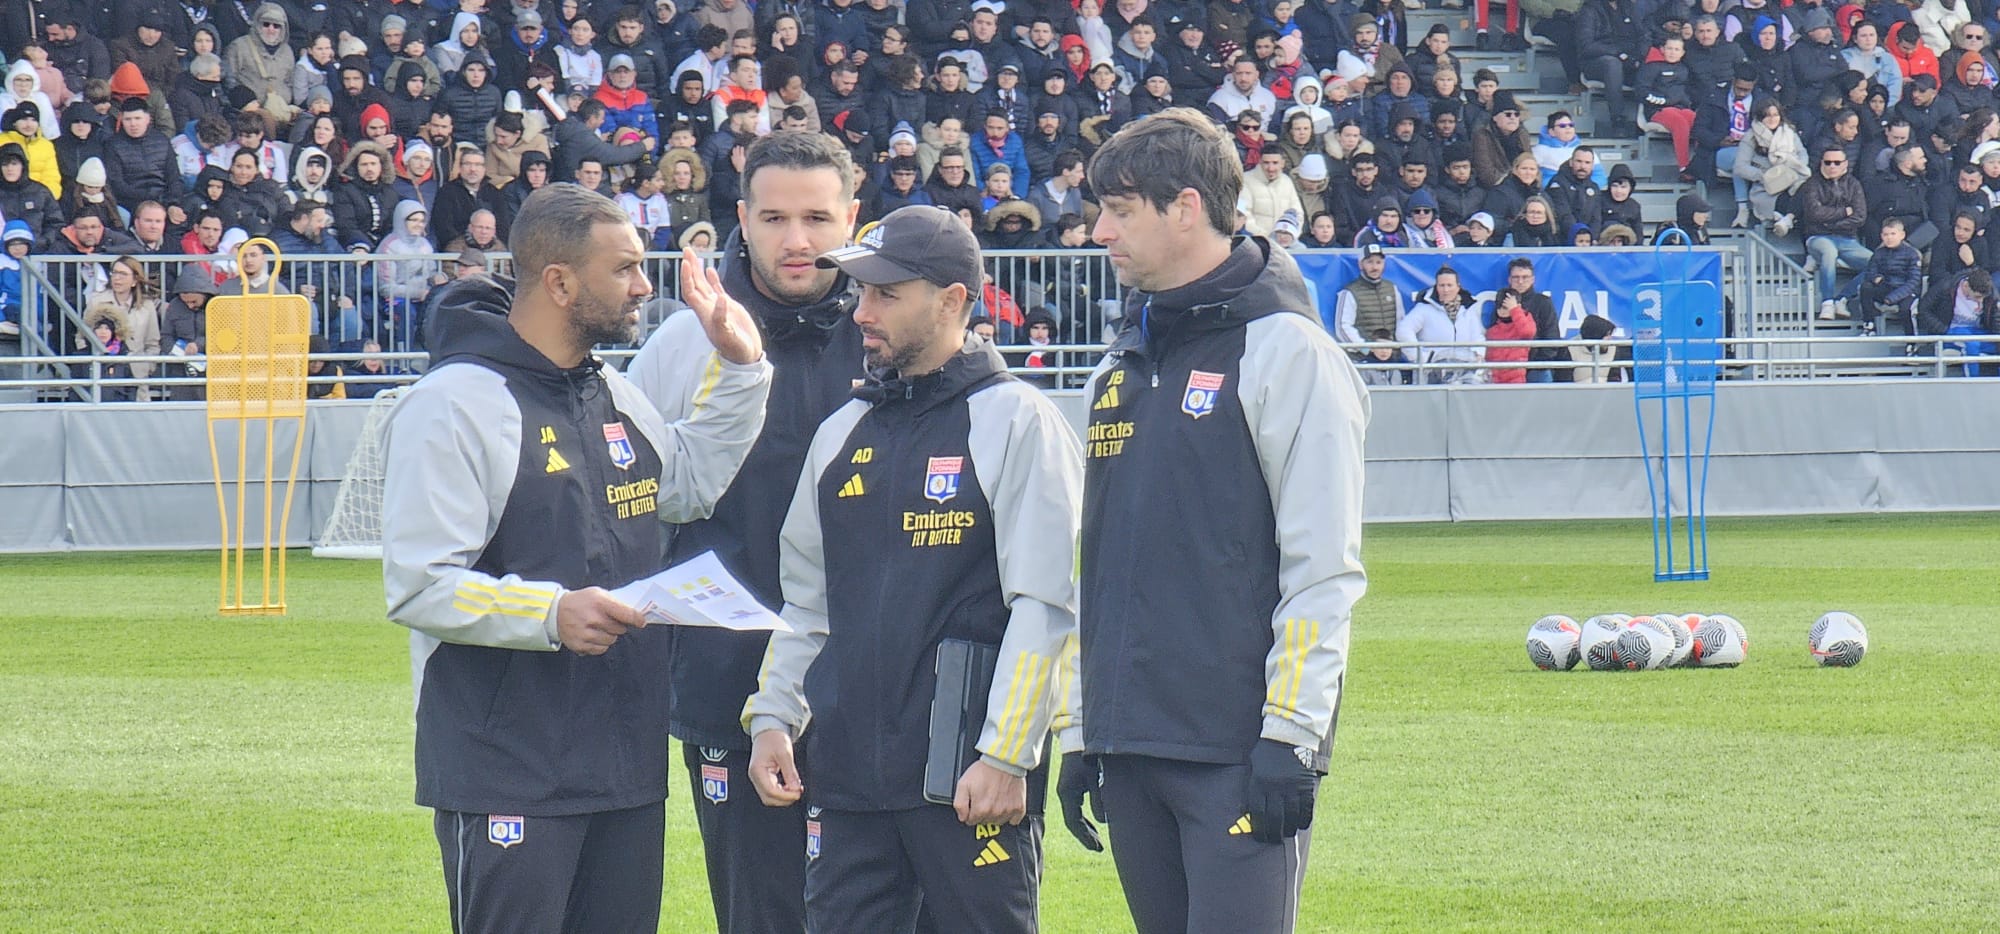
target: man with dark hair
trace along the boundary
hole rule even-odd
[[[600,53],[607,65],[614,56],[621,54],[630,57],[634,68],[634,85],[656,101],[668,94],[667,82],[673,77],[668,70],[673,64],[664,45],[648,35],[640,11],[634,6],[622,6],[614,16],[609,32],[602,37]]]
[[[1056,171],[1055,164],[1061,153],[1081,150],[1082,143],[1065,125],[1060,114],[1049,108],[1037,115],[1031,131],[1021,133],[1024,153],[1030,176],[1037,179],[1049,179]]]
[[[1358,231],[1368,226],[1373,219],[1375,203],[1389,190],[1380,180],[1380,168],[1376,155],[1370,151],[1353,154],[1348,160],[1350,178],[1336,189],[1333,208],[1340,230]]]
[[[1924,334],[1988,334],[2000,332],[2000,301],[1996,301],[1995,286],[1989,271],[1975,267],[1948,277],[1938,277],[1921,300],[1915,315],[1918,332]],[[1995,345],[1989,342],[1967,341],[1960,346],[1965,356],[1981,356],[1993,353]],[[1978,376],[1993,369],[1993,364],[1965,364],[1964,371],[1966,376]]]
[[[1365,588],[1360,549],[1367,394],[1353,365],[1312,314],[1313,300],[1291,255],[1257,238],[1231,239],[1242,168],[1223,133],[1197,111],[1174,107],[1129,127],[1095,153],[1087,174],[1103,205],[1094,233],[1125,287],[1125,326],[1091,379],[1079,579],[1081,655],[1055,727],[1064,757],[1058,794],[1071,832],[1090,850],[1103,847],[1082,809],[1088,798],[1115,827],[1113,856],[1139,934],[1232,930],[1288,933],[1294,927],[1317,786],[1328,765],[1342,693],[1352,610]]]
[[[549,131],[553,143],[552,152],[556,181],[573,180],[578,166],[588,158],[605,167],[629,164],[638,161],[647,154],[647,147],[641,142],[614,144],[603,139],[599,133],[607,119],[607,109],[602,101],[592,98],[586,100],[572,113],[552,125]]]
[[[1918,251],[1925,251],[1940,234],[1940,229],[1928,219],[1931,201],[1928,181],[1928,157],[1923,147],[1905,143],[1893,151],[1890,173],[1869,186],[1869,223],[1863,227],[1869,234],[1869,242],[1880,242],[1879,232],[1883,224],[1892,219],[1900,221],[1905,231],[1908,244]]]
[[[1026,190],[1030,182],[1030,173],[1020,136],[1011,130],[1004,111],[995,110],[983,116],[983,131],[970,144],[974,172],[978,178],[984,178],[988,169],[995,164],[1006,164],[1016,178],[1016,190]]]
[[[1051,173],[1041,183],[1031,186],[1026,200],[1039,211],[1043,226],[1052,225],[1064,214],[1083,214],[1081,186],[1084,174],[1084,160],[1081,153],[1073,149],[1064,151],[1055,158]]]
[[[1839,270],[1859,270],[1869,260],[1870,252],[1857,238],[1869,218],[1867,195],[1861,184],[1851,173],[1848,155],[1842,148],[1828,146],[1817,150],[1818,171],[1796,191],[1800,228],[1807,254],[1807,273],[1815,273],[1823,316],[1833,311],[1836,278]]]
[[[695,50],[675,66],[676,81],[679,86],[684,87],[685,76],[690,72],[698,74],[702,83],[703,95],[711,93],[722,85],[727,67],[725,63],[729,41],[728,32],[712,24],[700,26],[695,35]]]
[[[693,378],[710,380],[701,407],[665,420],[625,378],[590,354],[596,344],[634,339],[639,305],[654,290],[643,271],[643,243],[615,203],[570,185],[553,185],[526,199],[511,242],[518,278],[513,295],[496,280],[479,275],[445,285],[432,297],[431,368],[400,402],[385,439],[383,571],[389,618],[409,628],[417,678],[416,801],[433,809],[454,930],[651,930],[657,927],[661,894],[670,634],[604,590],[657,572],[668,537],[664,522],[688,522],[707,514],[739,468],[759,429],[770,377],[757,327],[691,253],[683,259],[681,297],[706,340]]]
[[[857,380],[864,378],[862,336],[850,315],[854,299],[844,275],[814,266],[817,257],[849,242],[860,205],[851,197],[854,166],[844,148],[820,133],[780,133],[755,140],[743,157],[737,231],[724,243],[720,287],[751,310],[775,371],[765,427],[740,471],[709,518],[680,528],[668,557],[676,562],[712,550],[764,606],[779,611],[784,601],[779,572],[779,533],[815,427],[845,402]],[[807,844],[805,807],[765,808],[755,799],[746,769],[750,744],[740,722],[745,700],[754,692],[767,641],[763,634],[690,629],[680,633],[664,680],[674,696],[672,735],[683,743],[718,929],[735,932],[803,931]],[[679,313],[668,318],[646,342],[627,370],[637,387],[670,419],[702,408],[706,389],[700,364],[711,352],[695,321]]]
[[[678,123],[685,123],[695,135],[697,143],[707,139],[717,126],[706,91],[706,83],[700,72],[691,69],[679,73],[673,95],[655,99],[659,125],[669,129]]]
[[[794,744],[808,723],[816,826],[808,831],[807,917],[815,932],[914,934],[917,930],[1035,932],[1042,828],[1031,818],[1031,784],[1046,777],[1043,745],[1057,702],[1053,676],[1075,636],[1074,542],[1082,480],[1081,452],[1056,409],[1038,390],[1012,377],[990,343],[964,335],[983,276],[978,243],[957,217],[929,206],[901,208],[858,243],[819,258],[864,284],[853,318],[864,335],[869,377],[816,432],[781,537],[785,614],[793,629],[773,636],[742,719],[754,742],[750,776],[766,805],[796,807],[805,790],[794,761]],[[951,735],[935,718],[934,696],[950,697],[964,723]],[[933,774],[930,751],[938,743],[955,744],[947,775]],[[958,650],[985,661],[953,665]]]
[[[813,89],[812,94],[823,131],[830,129],[833,116],[845,111],[866,109],[867,102],[860,90],[860,68],[847,61],[842,61],[834,66],[827,74],[824,81]]]
[[[756,124],[761,110],[756,103],[746,100],[738,100],[729,104],[726,110],[724,122],[699,145],[698,152],[705,164],[718,169],[721,163],[729,157],[730,150],[737,145],[748,146],[757,136]]]
[[[1566,233],[1576,222],[1593,226],[1603,212],[1604,194],[1593,177],[1596,167],[1595,150],[1588,146],[1578,146],[1572,152],[1565,166],[1553,176],[1545,187],[1544,192],[1556,209],[1558,228]]]
[[[133,98],[121,104],[117,118],[117,129],[106,142],[102,156],[111,192],[119,203],[133,205],[150,200],[170,205],[169,216],[177,223],[185,220],[185,211],[179,206],[183,196],[183,183],[172,144],[166,136],[155,128],[143,99]]]
[[[1508,263],[1508,286],[1518,298],[1522,309],[1530,314],[1536,325],[1534,339],[1538,341],[1556,341],[1565,337],[1552,298],[1536,289],[1536,276],[1533,261],[1527,257],[1517,257]],[[1527,371],[1527,383],[1572,382],[1572,369],[1567,366],[1553,369],[1531,369]],[[1555,361],[1567,358],[1567,353],[1561,347],[1539,347],[1531,349],[1529,361]]]

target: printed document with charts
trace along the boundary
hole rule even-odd
[[[648,623],[721,628],[743,631],[791,631],[791,627],[781,617],[765,608],[747,593],[747,589],[725,568],[713,552],[709,551],[656,574],[611,591],[613,597],[641,611]]]

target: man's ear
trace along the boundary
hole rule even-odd
[[[542,288],[558,306],[567,308],[574,294],[574,286],[572,272],[568,264],[547,264],[541,271],[540,283]]]

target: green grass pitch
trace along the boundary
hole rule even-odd
[[[1991,621],[2000,586],[2000,516],[1724,520],[1713,525],[1713,582],[1653,585],[1645,526],[1635,522],[1372,526],[1365,551],[1373,583],[1355,622],[1348,693],[1331,776],[1323,786],[1300,930],[1989,931],[2000,917],[2000,690],[2000,630]],[[427,813],[411,805],[411,725],[406,632],[383,620],[379,575],[372,564],[295,560],[289,618],[217,619],[212,554],[0,558],[0,931],[446,931],[444,895]],[[1738,670],[1538,673],[1525,659],[1523,633],[1540,614],[1733,612],[1751,633],[1750,662]],[[1054,821],[1050,829],[1043,919],[1052,932],[1129,931],[1109,857],[1084,853]],[[683,778],[670,801],[663,931],[709,931],[707,897]],[[1856,670],[1817,669],[1804,650],[1807,627],[1820,611],[1853,610],[1869,625],[1872,651]]]

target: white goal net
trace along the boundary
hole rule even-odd
[[[391,411],[403,390],[398,388],[384,391],[377,395],[369,409],[356,445],[347,463],[329,520],[313,549],[313,556],[322,558],[377,559],[381,558],[382,536],[383,489],[385,470],[384,437]]]

